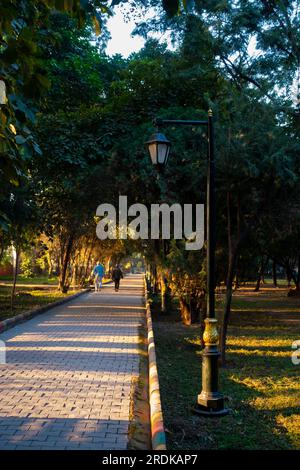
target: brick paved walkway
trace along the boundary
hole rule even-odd
[[[143,322],[144,312],[142,293],[142,275],[130,275],[122,281],[120,292],[115,293],[111,286],[104,287],[101,293],[89,293],[32,319],[1,334],[0,339],[6,341],[7,353],[7,365],[0,365],[0,449],[126,449],[127,445],[132,381],[139,374],[138,329]]]

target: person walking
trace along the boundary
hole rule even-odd
[[[102,287],[102,281],[105,273],[104,266],[98,261],[94,267],[92,273],[92,274],[94,277],[95,292],[99,291]]]
[[[112,278],[115,284],[115,290],[116,292],[119,290],[120,282],[121,278],[123,278],[123,275],[122,270],[121,270],[119,265],[117,263],[116,265],[112,272]]]

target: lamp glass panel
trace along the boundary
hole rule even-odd
[[[168,149],[168,145],[164,143],[159,143],[158,146],[158,163],[164,165],[166,160]]]
[[[149,151],[152,162],[155,166],[157,163],[157,145],[154,141],[154,143],[149,144]]]
[[[170,152],[170,145],[167,145],[167,149],[165,161],[165,166],[167,164]]]

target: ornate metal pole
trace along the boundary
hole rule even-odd
[[[203,126],[207,128],[208,149],[207,186],[207,216],[206,220],[207,258],[207,317],[205,320],[205,329],[203,337],[205,348],[202,353],[202,391],[198,396],[197,403],[193,410],[196,414],[203,416],[222,416],[227,414],[229,410],[224,408],[224,401],[223,396],[219,391],[218,362],[220,354],[218,348],[218,337],[217,320],[215,314],[215,259],[216,235],[215,179],[214,148],[214,137],[213,118],[212,111],[209,109],[207,121],[183,120],[175,120],[155,119],[155,125],[159,127],[166,125],[180,125]]]
[[[214,135],[212,111],[209,109],[207,126],[208,134],[208,157],[207,180],[207,218],[206,222],[207,234],[207,316],[205,320],[205,329],[203,337],[205,348],[202,353],[202,390],[198,398],[194,412],[200,415],[209,416],[221,416],[227,414],[228,410],[224,408],[224,400],[222,395],[219,391],[218,366],[219,353],[218,346],[218,337],[217,320],[215,314],[215,258],[216,236],[216,217],[215,194],[215,174],[214,151]]]

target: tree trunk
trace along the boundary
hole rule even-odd
[[[67,271],[69,264],[73,245],[74,237],[70,236],[66,245],[66,247],[65,251],[62,255],[62,260],[63,258],[62,265],[60,270],[59,283],[59,290],[64,293],[67,293],[69,286],[67,280]]]
[[[185,298],[180,298],[179,300],[180,308],[180,312],[183,324],[188,326],[195,323],[199,320],[199,312],[195,304],[191,299],[188,303]]]
[[[152,266],[151,281],[153,292],[155,294],[159,293],[158,292],[158,285],[157,274],[157,270],[156,265],[154,265]]]
[[[275,258],[274,260],[273,258],[272,267],[273,283],[274,287],[278,288],[277,277],[277,266]]]
[[[255,288],[254,287],[254,292],[258,292],[260,288],[261,280],[261,270],[259,269],[258,275]]]
[[[48,249],[46,257],[48,264],[48,277],[51,277],[53,272],[53,265],[50,252],[49,251]]]
[[[87,281],[88,283],[91,276],[91,269],[90,265],[92,253],[92,249],[90,249],[89,252],[85,265],[83,277],[84,279],[81,281],[82,283]],[[107,276],[109,272],[109,261],[105,271]],[[110,258],[109,259],[110,261]]]
[[[85,267],[87,256],[88,251],[88,247],[86,243],[82,256],[81,250],[79,250],[79,259],[77,263],[76,270],[75,282],[75,286],[79,286],[83,287],[84,286],[85,278]]]
[[[298,275],[299,274],[296,274],[295,270],[291,268],[290,270],[291,274],[291,278],[293,281],[295,285],[297,291]]]
[[[226,283],[226,297],[219,337],[220,357],[220,364],[225,366],[226,354],[226,342],[228,325],[230,317],[233,288],[233,282],[236,271],[236,265],[238,254],[238,248],[242,237],[241,232],[241,210],[239,197],[237,201],[237,236],[235,242],[232,234],[231,201],[231,195],[229,191],[227,193],[227,228],[228,250],[228,265]]]
[[[268,262],[268,258],[265,262],[263,255],[262,255],[260,263],[260,268],[259,268],[257,280],[255,289],[253,290],[256,292],[258,292],[259,291],[261,282],[265,283],[264,282],[264,276],[265,268]]]
[[[203,341],[203,336],[205,329],[205,322],[207,310],[206,296],[204,291],[203,294],[200,312],[200,337],[201,347],[204,348],[205,346],[204,339]]]
[[[72,272],[71,285],[74,289],[76,286],[78,281],[79,271],[79,267],[77,263],[75,261],[74,265],[72,262]]]
[[[1,263],[4,254],[4,250],[5,246],[3,239],[1,239],[0,244],[0,261]]]
[[[288,283],[288,287],[291,287],[292,274],[289,262],[290,261],[286,261],[285,264],[286,275]]]
[[[16,251],[16,255],[14,264],[13,269],[13,283],[11,293],[11,313],[13,313],[13,309],[15,297],[16,285],[18,273],[18,268],[20,255],[20,251],[17,247]]]
[[[168,284],[168,280],[165,274],[162,272],[160,281],[161,293],[161,312],[163,313],[167,313],[170,306],[170,289]]]
[[[227,333],[230,316],[231,310],[231,306],[233,290],[232,286],[235,273],[235,268],[237,253],[237,248],[231,252],[229,261],[228,268],[226,284],[226,294],[225,305],[223,315],[223,320],[221,325],[220,334],[220,362],[223,366],[225,363],[226,357],[225,353],[226,349],[226,343]]]
[[[234,290],[238,290],[239,288],[240,283],[239,282],[239,277],[238,272],[236,269],[236,274],[234,280]]]
[[[161,313],[165,313],[166,311],[166,286],[165,277],[163,273],[162,273],[160,282],[161,300]]]
[[[108,277],[110,270],[110,268],[111,256],[109,256],[106,261],[105,266],[105,272]]]
[[[192,324],[191,323],[191,319],[189,307],[188,303],[184,300],[186,299],[179,299],[180,308],[180,312],[183,324],[188,325]]]
[[[296,289],[299,290],[300,290],[300,254],[299,252],[298,259],[298,270],[296,278]]]

